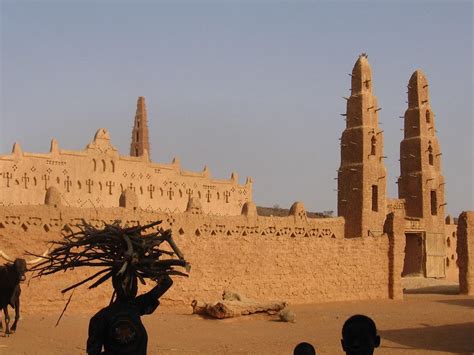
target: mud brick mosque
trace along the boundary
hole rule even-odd
[[[368,56],[362,54],[354,65],[351,76],[351,96],[347,98],[346,127],[340,139],[341,159],[338,175],[338,216],[333,218],[309,218],[302,202],[294,202],[287,217],[260,216],[252,199],[252,178],[241,184],[235,172],[226,180],[213,179],[207,166],[200,172],[183,171],[177,158],[170,164],[151,162],[147,112],[144,97],[138,98],[129,156],[121,156],[112,144],[107,130],[101,128],[83,151],[61,150],[56,140],[52,139],[50,152],[45,154],[23,152],[19,143],[14,144],[11,154],[0,156],[0,249],[14,257],[24,255],[24,249],[41,254],[47,247],[47,241],[58,239],[63,229],[84,219],[97,226],[119,220],[130,225],[162,219],[163,228],[170,228],[192,267],[190,278],[177,280],[167,295],[169,303],[189,304],[192,299],[217,300],[224,289],[231,289],[257,299],[281,299],[295,303],[384,298],[403,299],[402,277],[408,275],[459,280],[462,293],[474,293],[474,259],[474,213],[462,213],[457,226],[452,217],[445,215],[445,198],[440,149],[435,127],[435,115],[430,105],[428,80],[420,70],[414,72],[408,81],[408,105],[404,117],[404,137],[400,145],[400,172],[397,199],[387,198],[383,131],[379,128],[378,117],[379,110]],[[33,282],[23,291],[27,294],[48,294],[25,306],[56,309],[64,304],[59,290],[71,283],[72,278],[81,279],[83,274],[68,274]],[[108,301],[109,290],[86,291],[77,289],[77,293],[88,293],[82,302],[93,307]]]

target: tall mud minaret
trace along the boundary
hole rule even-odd
[[[148,124],[146,106],[144,97],[139,97],[137,103],[137,108],[134,122],[134,126],[132,132],[132,141],[130,149],[130,156],[143,156],[145,149],[150,155],[149,143]]]
[[[341,163],[338,173],[338,215],[345,217],[345,237],[364,237],[370,235],[378,235],[382,233],[384,221],[386,216],[386,170],[383,159],[383,134],[379,127],[378,120],[378,113],[379,109],[377,99],[372,93],[373,86],[371,68],[367,59],[367,55],[361,54],[355,64],[351,76],[351,96],[347,99],[346,126],[341,138]]]
[[[408,108],[405,113],[404,120],[404,138],[400,145],[400,161],[401,175],[398,181],[399,197],[404,199],[406,204],[406,216],[411,217],[423,218],[426,231],[433,233],[442,233],[444,229],[444,208],[445,204],[444,181],[441,170],[441,152],[435,128],[435,117],[431,108],[429,100],[428,82],[425,76],[421,71],[417,69],[410,78],[408,86]]]

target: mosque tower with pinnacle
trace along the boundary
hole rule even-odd
[[[430,105],[429,98],[428,82],[425,76],[421,71],[417,69],[410,78],[408,86],[408,107],[404,116],[404,137],[400,145],[400,164],[401,174],[398,181],[399,198],[405,199],[406,216],[423,219],[427,233],[439,234],[444,232],[444,214],[445,198],[444,187],[445,183],[441,168],[441,153],[435,127],[435,117]]]
[[[350,238],[381,234],[386,215],[386,169],[384,163],[383,146],[383,131],[379,129],[377,99],[372,92],[373,83],[371,69],[366,54],[361,54],[355,64],[351,75],[351,95],[347,100],[346,121],[346,127],[342,134],[341,141],[341,163],[338,172],[338,215],[345,217],[345,236]]]
[[[140,96],[137,102],[137,108],[134,122],[134,126],[132,132],[132,140],[130,150],[130,155],[138,157],[143,155],[150,154],[149,141],[148,125],[146,105],[145,102],[145,98]]]

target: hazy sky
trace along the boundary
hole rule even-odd
[[[183,170],[200,170],[207,164],[214,178],[229,178],[232,171],[238,172],[242,184],[248,175],[254,178],[254,200],[258,205],[287,207],[299,199],[311,211],[336,210],[336,171],[340,165],[339,140],[345,125],[340,114],[346,111],[343,96],[349,96],[350,72],[360,52],[367,52],[372,66],[375,92],[382,108],[379,117],[384,130],[386,163],[389,172],[388,189],[390,197],[397,197],[396,178],[399,174],[399,144],[403,136],[403,115],[406,108],[406,86],[413,71],[421,67],[430,82],[431,101],[441,146],[449,213],[456,215],[462,210],[473,209],[473,34],[473,7],[471,1],[400,1],[396,2],[354,1],[318,2],[158,2],[49,2],[3,1],[1,7],[1,85],[0,154],[9,153],[17,140],[27,152],[48,152],[51,137],[57,138],[61,149],[83,149],[99,127],[108,128],[114,144],[123,155],[128,154],[137,96],[146,96],[148,109],[152,159],[156,162],[170,162],[174,156],[180,157]]]

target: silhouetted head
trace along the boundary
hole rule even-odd
[[[375,348],[377,348],[380,344],[380,338],[377,334],[376,325],[372,319],[363,315],[355,315],[347,319],[343,326],[341,343],[344,351],[349,355],[367,355],[373,354]]]
[[[293,352],[294,355],[316,355],[316,353],[315,349],[311,344],[306,342],[301,342],[303,343],[299,343],[295,348]]]
[[[136,296],[138,291],[137,278],[130,272],[126,272],[118,276],[116,272],[112,277],[112,283],[117,296],[117,299],[121,301],[133,300]]]
[[[15,258],[13,265],[16,271],[20,281],[24,281],[26,279],[25,274],[27,270],[27,265],[25,259],[17,258],[16,260]]]

